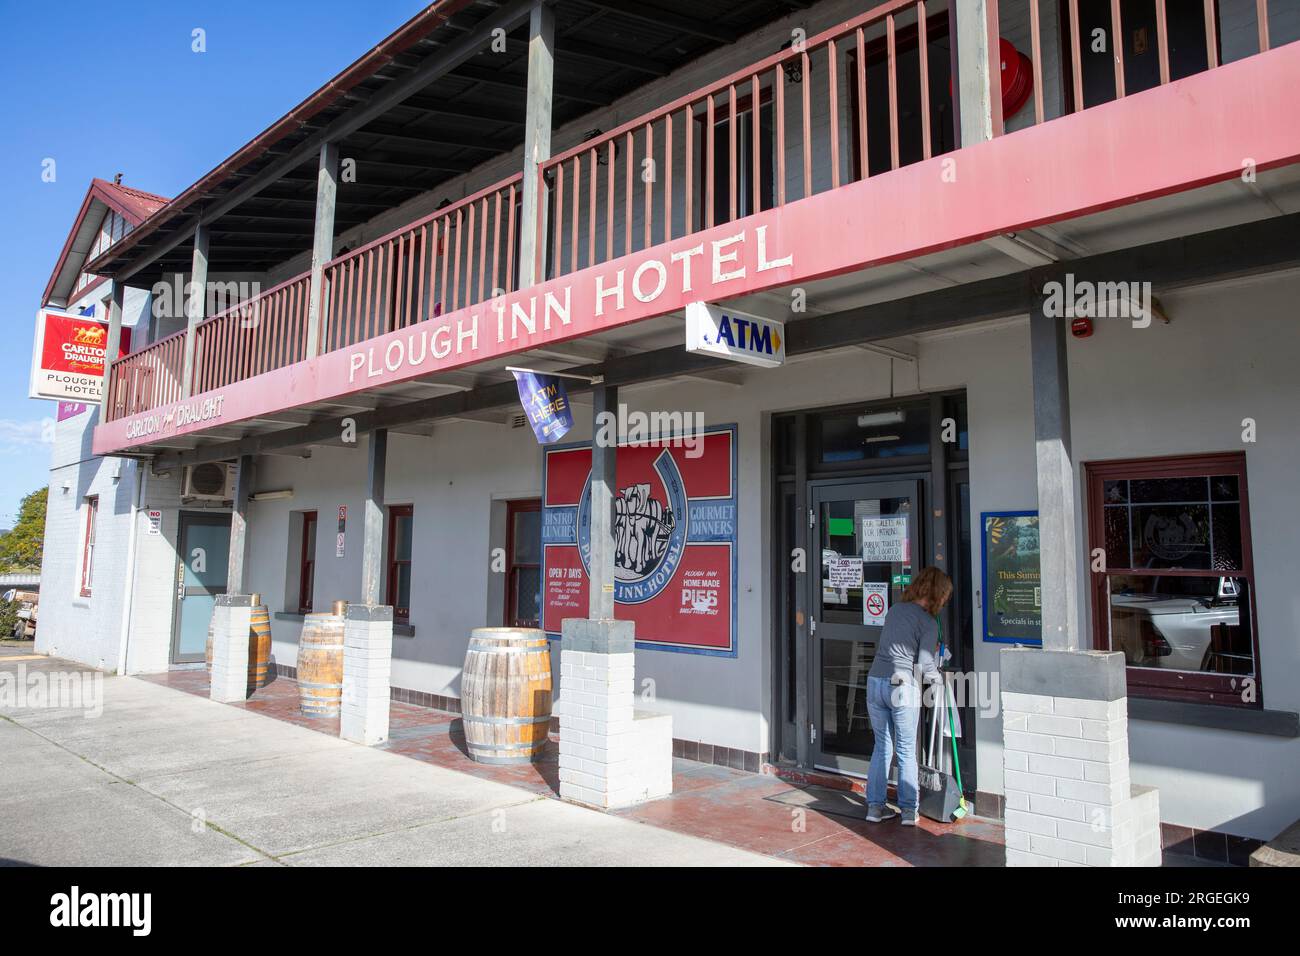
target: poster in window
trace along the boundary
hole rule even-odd
[[[621,445],[616,456],[615,518],[615,617],[634,621],[637,646],[717,656],[736,657],[736,595],[737,493],[735,425],[709,428],[688,443],[675,438]],[[559,638],[564,618],[586,618],[589,610],[591,448],[586,444],[548,448],[545,453],[542,523],[543,565],[543,627],[551,638]]]
[[[990,512],[981,514],[982,544],[983,591],[982,597],[984,641],[1042,646],[1039,520],[1037,511],[1013,512]]]

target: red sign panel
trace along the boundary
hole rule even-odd
[[[736,656],[736,594],[737,495],[735,426],[706,430],[685,440],[679,438],[620,447],[617,451],[614,528],[615,566],[615,617],[635,621],[638,645],[719,656]],[[550,636],[559,637],[564,618],[588,616],[590,551],[590,444],[546,450],[543,502],[543,626]]]
[[[107,326],[91,317],[79,317],[43,310],[38,315],[30,391],[30,397],[64,400],[100,401],[108,332]],[[127,354],[130,346],[130,330],[123,329],[117,358]]]

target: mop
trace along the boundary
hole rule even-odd
[[[964,796],[964,792],[957,749],[957,738],[954,725],[953,712],[950,706],[946,677],[944,683],[944,702],[948,720],[950,737],[952,744],[953,767],[960,796],[958,806],[952,814],[954,820],[962,819],[969,811],[969,806]]]

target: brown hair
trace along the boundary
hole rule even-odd
[[[916,603],[924,600],[930,612],[935,615],[949,599],[953,590],[952,580],[941,570],[932,566],[921,570],[906,588],[903,595],[903,601]]]

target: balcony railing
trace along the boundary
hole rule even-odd
[[[514,291],[517,273],[521,173],[439,210],[419,220],[329,262],[324,269],[324,324],[321,349],[330,351],[486,300],[499,291]]]
[[[1004,120],[1007,129],[1031,125],[1170,82],[1251,55],[1268,51],[1275,39],[1296,40],[1297,0],[1150,0],[1142,4],[1113,0],[1105,4],[1083,0],[999,0],[999,27],[1003,39],[1015,44],[1024,60],[1002,62],[1003,100],[1011,99],[1018,107],[1027,101],[1007,87],[1023,81],[1009,78],[1023,72],[1023,79],[1032,82],[1033,110]],[[1056,89],[1055,74],[1061,78],[1061,89]],[[1065,21],[1057,26],[1058,13]]]
[[[561,275],[817,193],[952,147],[948,90],[933,97],[926,2],[893,0],[798,44],[793,43],[749,67],[553,157],[542,166],[543,187],[550,191],[550,241],[546,275]],[[908,88],[916,93],[913,137],[905,136],[900,127],[900,73],[907,69]],[[883,74],[884,91],[874,89]]]
[[[310,273],[305,273],[280,284],[201,323],[196,329],[196,351],[193,393],[198,394],[306,359]]]
[[[302,274],[220,312],[195,326],[195,352],[192,394],[199,394],[305,359],[310,274]],[[183,399],[184,329],[162,339],[113,363],[106,422]]]
[[[956,149],[950,58],[942,39],[950,30],[948,11],[924,0],[887,0],[868,11],[801,42],[793,42],[734,73],[544,161],[538,173],[544,210],[537,275],[557,277]],[[1017,64],[1032,89],[1011,97],[1013,116],[993,115],[994,133],[1039,123],[1188,75],[1296,39],[1298,0],[1183,3],[1151,0],[1149,25],[1124,0],[1002,0],[996,5],[1000,36],[1028,58]],[[319,349],[332,351],[478,303],[518,285],[522,175],[516,174],[324,264]],[[307,358],[309,274],[304,274],[198,325],[194,394],[216,388]],[[181,398],[182,332],[114,363],[108,419],[119,418]],[[1091,42],[1097,28],[1122,39],[1110,53],[1094,53]]]
[[[112,366],[105,420],[114,420],[145,411],[178,400],[182,397],[182,374],[185,332],[183,331],[162,339],[115,361]]]

